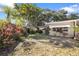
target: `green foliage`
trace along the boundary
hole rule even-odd
[[[79,19],[79,14],[77,13],[72,13],[67,17],[70,19]]]
[[[11,45],[15,44],[15,42],[19,41],[23,41],[21,38],[21,37],[24,33],[23,34],[24,31],[22,27],[14,25],[15,24],[7,23],[7,21],[0,21],[0,48],[3,48],[9,46],[7,45]]]
[[[37,7],[33,4],[28,4],[22,3],[24,4],[15,4],[15,9],[18,10],[19,14],[24,20],[28,20],[33,26],[37,26],[37,24],[39,21],[38,17],[42,10],[42,9]]]
[[[7,16],[6,18],[8,21],[9,22],[10,22],[10,18],[12,11],[13,10],[9,7],[7,6],[6,5],[3,9]]]
[[[35,34],[37,32],[34,30],[29,28],[28,31],[29,34]]]
[[[19,18],[21,19],[16,19],[16,25],[22,27],[23,27],[23,19]]]
[[[5,20],[0,20],[0,28],[4,28],[2,27],[7,26],[5,25],[9,22]]]
[[[79,32],[79,26],[74,28],[75,32]]]

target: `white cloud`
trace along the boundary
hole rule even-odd
[[[11,7],[12,9],[14,7],[14,3],[0,3],[0,5],[7,6]]]
[[[2,8],[0,8],[0,12],[3,12]]]
[[[14,7],[13,4],[13,2],[14,4],[16,0],[1,0],[0,3],[0,4],[5,6]]]
[[[79,5],[77,4],[73,5],[71,6],[73,7],[77,7]]]
[[[14,3],[0,3],[1,6],[7,6],[13,8],[14,8]],[[0,7],[0,12],[3,12],[3,7]]]
[[[69,13],[76,12],[76,14],[79,10],[79,4],[76,4],[66,7],[60,9],[63,9],[69,12]]]
[[[74,10],[73,9],[68,7],[63,7],[65,8],[61,8],[69,12],[74,12]]]
[[[14,8],[14,3],[0,3],[1,6],[7,6],[13,8]],[[0,7],[0,12],[3,12],[3,7]]]

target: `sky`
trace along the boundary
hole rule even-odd
[[[38,2],[37,6],[43,8],[45,8],[53,10],[59,10],[63,9],[69,12],[79,12],[79,4],[77,3],[43,3],[39,4]]]
[[[37,6],[41,8],[54,10],[62,10],[63,9],[69,12],[70,13],[79,13],[79,3],[36,3]],[[6,15],[2,12],[3,10],[2,11],[3,6],[8,6],[12,8],[14,7],[13,3],[9,4],[8,3],[4,4],[5,3],[0,3],[0,19],[6,18],[5,17]]]

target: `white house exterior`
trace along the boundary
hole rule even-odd
[[[53,21],[49,23],[45,24],[48,25],[51,30],[50,31],[50,35],[57,36],[61,36],[70,37],[74,37],[76,32],[75,31],[74,27],[76,27],[78,22],[79,22],[79,19],[75,19],[77,20],[69,20],[63,21],[53,22]]]

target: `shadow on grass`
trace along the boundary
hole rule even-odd
[[[76,47],[75,43],[77,42],[73,39],[65,37],[55,37],[57,38],[50,37],[50,43],[54,43],[54,45],[56,45],[60,48],[72,48]]]
[[[16,42],[12,45],[8,46],[4,48],[1,48],[0,51],[0,56],[9,56],[7,55],[14,51],[15,47],[21,42],[18,41]]]
[[[54,47],[61,48],[72,48],[76,45],[74,45],[75,41],[73,39],[61,37],[54,37],[49,35],[41,34],[37,34],[39,33],[35,34],[32,34],[27,37],[29,40],[29,38],[39,40],[45,39],[43,40],[49,40],[47,41],[40,41],[40,43],[43,43],[52,45],[52,48],[54,44],[56,46]],[[0,56],[7,56],[11,53],[15,51],[14,50],[16,47],[20,42],[19,43],[18,41],[14,43],[14,45],[7,47],[3,49],[0,49]],[[24,45],[27,46],[28,45],[29,47],[29,43],[26,42]],[[31,44],[30,43],[30,45],[31,45]]]
[[[40,40],[45,39],[43,40],[48,40],[50,41],[45,43],[49,44],[53,45],[52,44],[56,46],[56,47],[63,48],[71,48],[76,47],[75,44],[76,43],[74,39],[69,38],[65,37],[55,37],[50,35],[40,34],[32,34],[31,36],[30,34],[28,38],[37,39],[35,40]],[[41,43],[43,43],[42,40]]]

